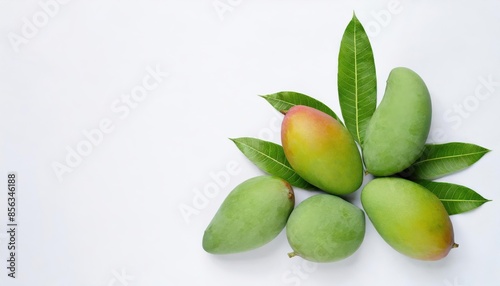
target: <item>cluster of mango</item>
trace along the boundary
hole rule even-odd
[[[294,192],[290,184],[282,178],[266,175],[251,178],[237,186],[226,198],[205,231],[203,237],[203,247],[208,253],[221,254],[241,252],[257,248],[271,241],[286,227],[286,235],[293,252],[289,253],[289,257],[298,256],[311,261],[320,262],[336,261],[349,257],[360,247],[365,235],[365,218],[363,210],[346,200],[345,196],[358,190],[362,185],[365,171],[375,176],[361,191],[361,202],[364,210],[377,231],[387,243],[400,253],[416,259],[435,260],[443,258],[455,247],[453,228],[447,211],[437,196],[421,185],[398,176],[421,156],[429,133],[432,112],[430,95],[425,83],[418,74],[407,68],[399,67],[392,70],[387,81],[384,97],[367,124],[362,149],[358,147],[352,135],[339,120],[315,108],[303,105],[296,105],[287,110],[282,123],[281,138],[284,154],[291,167],[304,180],[324,192],[309,197],[294,208],[295,203]]]

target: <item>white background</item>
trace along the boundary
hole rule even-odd
[[[66,3],[44,0],[36,1],[0,1],[0,175],[4,185],[8,171],[18,172],[18,279],[9,279],[4,262],[0,262],[0,285],[103,285],[428,285],[443,286],[500,285],[498,270],[500,217],[498,183],[500,100],[500,6],[498,1],[306,1],[70,1]],[[280,114],[258,96],[291,89],[318,98],[340,114],[337,96],[337,57],[342,34],[354,11],[369,33],[375,57],[380,101],[388,73],[395,66],[407,66],[423,76],[432,94],[433,116],[429,141],[441,143],[455,141],[474,143],[493,150],[472,167],[442,180],[468,186],[492,201],[469,213],[453,216],[456,241],[460,246],[439,262],[424,262],[410,259],[389,248],[368,221],[364,243],[354,255],[337,263],[315,264],[285,255],[290,250],[283,232],[269,244],[252,252],[219,257],[205,253],[201,246],[202,233],[227,194],[240,182],[262,173],[245,158],[228,138],[248,136],[279,142]],[[0,261],[7,260],[6,211],[6,186],[0,194]],[[130,109],[121,99],[141,90],[145,76],[150,90]],[[91,146],[84,133],[95,132],[103,120],[113,127]],[[80,147],[87,153],[68,167],[67,156]],[[297,203],[313,193],[296,189]],[[59,180],[53,167],[67,165]],[[159,69],[159,81],[148,78],[152,70]],[[212,196],[204,201],[196,194],[205,191]],[[193,214],[183,216],[180,210],[192,207]],[[218,11],[213,4],[225,5],[231,9]],[[359,206],[359,190],[352,201]]]

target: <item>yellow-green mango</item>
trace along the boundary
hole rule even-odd
[[[290,184],[281,178],[270,176],[259,176],[247,180],[241,183],[232,190],[225,199],[205,231],[203,237],[202,245],[205,251],[214,254],[226,254],[247,251],[260,247],[274,239],[284,228],[288,218],[294,207],[295,201],[293,189]]]
[[[319,194],[308,198],[301,202],[293,211],[289,218],[286,228],[287,240],[294,251],[288,254],[290,257],[299,256],[307,260],[317,262],[331,262],[340,260],[348,257],[354,253],[360,246],[364,238],[365,230],[365,220],[364,213],[361,209],[350,203],[336,196],[328,194]]]
[[[454,233],[452,224],[448,214],[440,200],[431,191],[416,183],[405,179],[388,177],[384,178],[377,178],[369,182],[363,189],[361,193],[361,199],[362,205],[370,220],[381,237],[393,248],[404,255],[421,260],[438,260],[448,255],[450,249],[459,246],[454,241]]]
[[[402,67],[397,67],[392,70],[389,75],[384,96],[369,122],[366,130],[363,148],[363,158],[367,171],[376,176],[387,176],[395,174],[404,170],[417,160],[422,153],[428,136],[431,122],[432,111],[430,94],[426,85],[420,76],[412,70]]]
[[[281,139],[285,155],[291,166],[300,176],[313,185],[326,192],[337,195],[344,195],[356,191],[361,185],[363,178],[363,168],[360,153],[352,136],[344,126],[328,114],[307,106],[297,105],[289,109],[286,113],[282,123]]]

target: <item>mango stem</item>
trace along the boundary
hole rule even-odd
[[[297,253],[295,252],[292,252],[288,253],[289,258],[293,258],[293,257],[297,256]]]
[[[455,243],[453,243],[452,248],[458,248],[459,246],[459,244]]]

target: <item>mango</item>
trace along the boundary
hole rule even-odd
[[[241,183],[230,192],[221,205],[205,231],[203,237],[202,246],[205,251],[212,254],[226,254],[247,251],[260,247],[274,239],[285,227],[288,218],[294,207],[295,201],[294,193],[290,184],[281,178],[270,176],[257,176]]]
[[[383,98],[369,122],[366,130],[363,148],[363,158],[367,171],[376,176],[389,176],[400,172],[407,168],[419,158],[423,151],[429,132],[431,121],[432,111],[430,94],[422,78],[412,70],[402,67],[397,67],[390,72]]]
[[[286,228],[286,233],[288,241],[293,250],[289,255],[290,257],[299,256],[307,260],[315,262],[332,262],[347,258],[355,252],[360,246],[364,238],[365,230],[365,221],[364,212],[354,205],[336,196],[328,194],[318,194],[310,197],[301,202],[293,211],[289,218]]]
[[[356,191],[361,185],[363,178],[363,167],[360,153],[354,139],[346,128],[331,116],[313,108],[300,105],[296,105],[289,109],[286,113],[282,123],[281,139],[285,155],[291,166],[303,179],[327,193],[338,195],[345,195]]]
[[[368,183],[361,192],[361,200],[363,208],[377,231],[388,244],[397,251],[407,256],[421,260],[438,260],[447,256],[450,250],[458,245],[454,243],[454,236],[453,227],[449,216],[440,200],[430,191],[417,183],[401,178],[376,178]]]

